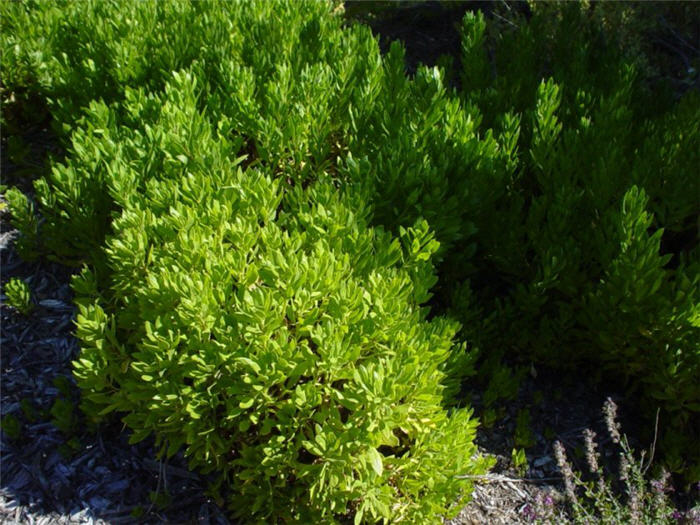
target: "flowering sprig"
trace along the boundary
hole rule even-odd
[[[625,437],[622,433],[617,418],[617,405],[609,398],[602,409],[608,432],[614,444],[620,446],[618,479],[624,488],[624,495],[620,495],[615,492],[611,480],[606,479],[600,463],[600,455],[597,449],[596,434],[591,430],[586,430],[583,435],[588,469],[597,482],[583,480],[580,473],[574,471],[568,461],[564,447],[558,440],[554,445],[554,452],[563,480],[565,497],[574,523],[626,523],[650,525],[655,524],[687,523],[700,524],[700,509],[695,509],[685,512],[673,508],[668,496],[674,490],[670,483],[670,474],[663,470],[659,477],[648,482],[644,475],[649,466],[644,460],[645,454],[641,453],[638,460]]]

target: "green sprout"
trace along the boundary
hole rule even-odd
[[[14,308],[24,315],[28,315],[32,311],[33,307],[31,300],[31,292],[29,287],[25,282],[18,278],[11,278],[5,286],[5,293],[8,305]]]

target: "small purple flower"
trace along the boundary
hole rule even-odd
[[[658,480],[653,480],[655,481],[651,481],[651,486],[654,491],[659,494],[663,494],[665,489],[664,484],[662,481]]]
[[[677,510],[674,510],[671,517],[677,521],[679,521],[683,518],[683,514]]]
[[[537,518],[537,514],[533,508],[528,504],[526,504],[521,511],[524,517],[531,521],[533,521]]]
[[[547,494],[544,499],[544,502],[545,506],[550,507],[552,507],[554,503],[554,501],[551,495]]]

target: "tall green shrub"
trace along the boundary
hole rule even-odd
[[[689,452],[697,427],[700,396],[694,379],[700,371],[700,272],[698,222],[700,181],[697,177],[700,105],[697,93],[688,93],[676,104],[664,88],[644,82],[634,65],[597,24],[597,18],[576,4],[538,6],[531,20],[518,20],[518,28],[490,32],[482,15],[467,15],[463,22],[463,100],[482,109],[485,124],[494,128],[514,151],[512,185],[503,187],[489,214],[465,216],[475,225],[474,250],[450,252],[442,277],[463,282],[453,292],[453,314],[464,323],[463,336],[488,356],[496,354],[540,361],[564,369],[587,365],[623,382],[651,420],[660,406],[664,433],[669,463],[692,478],[700,476],[698,457]],[[477,196],[486,190],[470,178],[466,191]],[[487,47],[494,57],[490,63]]]

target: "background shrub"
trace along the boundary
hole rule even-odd
[[[453,291],[453,314],[464,323],[463,336],[491,358],[496,354],[527,361],[533,359],[565,370],[587,365],[608,380],[623,381],[651,419],[661,405],[667,457],[673,468],[697,477],[698,458],[678,453],[691,445],[681,437],[695,434],[700,395],[693,379],[700,372],[700,325],[698,318],[700,271],[697,216],[700,181],[697,176],[700,104],[697,92],[687,92],[676,104],[666,87],[647,83],[611,37],[601,29],[594,11],[584,11],[576,4],[537,6],[530,20],[518,20],[518,28],[488,32],[484,17],[467,13],[463,22],[462,99],[482,109],[485,123],[513,151],[510,184],[484,190],[474,178],[466,179],[468,195],[497,194],[489,213],[464,216],[476,227],[471,249],[450,253],[440,279],[464,283]]]

